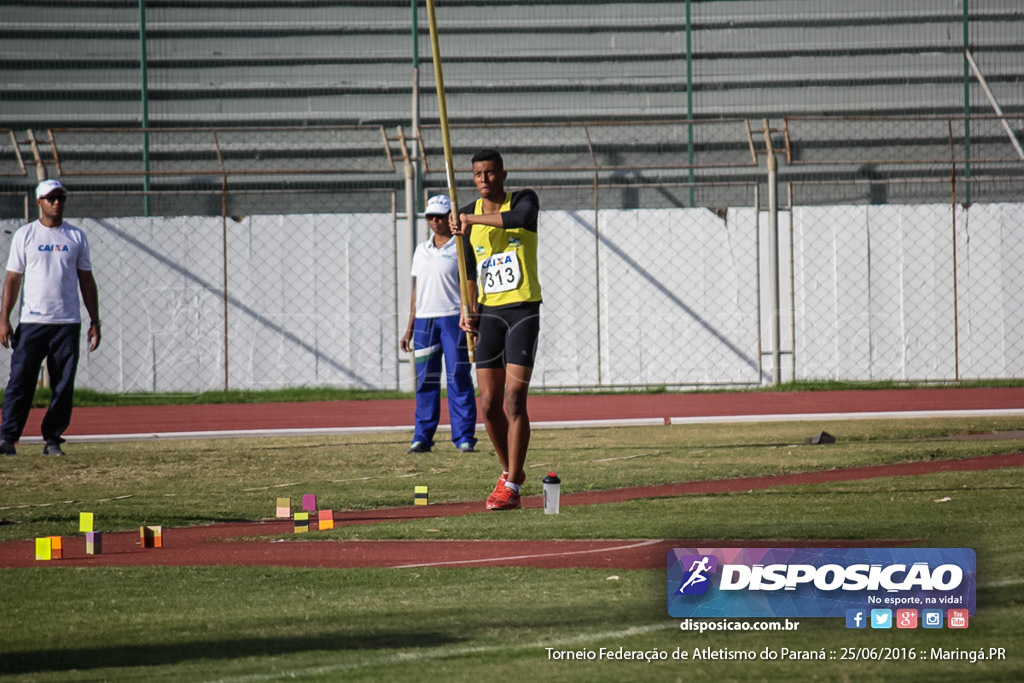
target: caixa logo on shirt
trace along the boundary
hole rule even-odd
[[[843,616],[846,609],[897,605],[902,607],[957,606],[974,612],[976,579],[974,550],[961,548],[716,548],[712,549],[674,549],[668,553],[667,599],[669,615],[680,617],[728,617]]]
[[[38,251],[43,252],[68,252],[69,250],[68,245],[50,244],[42,244],[38,246]]]

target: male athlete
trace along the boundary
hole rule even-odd
[[[500,153],[489,149],[477,152],[472,159],[474,183],[481,197],[461,209],[458,224],[453,220],[453,233],[463,237],[467,254],[474,255],[476,268],[469,268],[469,315],[464,314],[460,324],[468,333],[478,333],[476,351],[477,381],[485,426],[502,468],[502,473],[485,506],[491,510],[520,509],[520,487],[525,480],[524,466],[531,432],[527,406],[527,397],[537,348],[541,294],[537,264],[539,199],[531,188],[508,193],[503,186],[507,176]]]

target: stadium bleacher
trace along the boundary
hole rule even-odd
[[[909,160],[950,158],[950,134],[933,126],[812,126],[805,117],[956,117],[993,114],[993,108],[964,63],[965,39],[1005,115],[1014,117],[1018,137],[1024,109],[1024,6],[1013,0],[975,0],[953,3],[840,0],[573,1],[475,2],[452,0],[437,3],[451,125],[503,124],[502,136],[494,140],[533,181],[567,180],[590,184],[594,171],[651,180],[695,177],[678,171],[680,154],[710,182],[749,177],[749,170],[724,170],[714,157],[725,147],[731,155],[745,152],[751,141],[742,134],[730,139],[664,139],[651,127],[607,141],[613,153],[596,160],[575,133],[564,138],[536,126],[622,123],[657,127],[674,120],[747,120],[755,130],[768,118],[791,162],[842,149],[839,160],[863,158],[852,149],[898,149]],[[401,156],[394,140],[396,126],[438,125],[426,11],[405,1],[225,0],[173,2],[150,0],[146,5],[145,52],[148,127],[159,129],[364,126],[393,138],[389,155]],[[4,127],[21,141],[25,130],[110,128],[138,129],[143,121],[139,2],[132,0],[39,0],[5,3],[0,10],[0,72]],[[344,175],[342,184],[401,184],[391,168]],[[1013,155],[999,126],[984,126],[976,145],[998,146],[997,159]],[[288,152],[282,135],[273,152],[293,168],[311,152],[304,141]],[[179,167],[193,162],[187,147],[162,150],[162,162]],[[264,149],[241,150],[245,136],[236,136],[236,153],[269,167]],[[85,158],[89,147],[77,148],[65,133],[64,159]],[[419,68],[419,122],[413,120],[414,66]],[[351,162],[351,147],[338,163],[379,168],[379,159]],[[476,143],[457,140],[456,157],[470,153]],[[784,119],[805,119],[783,139]],[[586,157],[568,172],[560,158]],[[795,178],[810,172],[806,165],[785,169]],[[375,158],[379,151],[373,144],[362,153]],[[259,135],[250,137],[253,145],[267,144]],[[425,141],[428,156],[440,152]],[[320,157],[333,155],[329,144]]]

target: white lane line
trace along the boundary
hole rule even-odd
[[[1024,409],[982,409],[974,410],[890,411],[843,413],[751,414],[733,415],[584,420],[542,421],[531,423],[535,429],[601,428],[635,426],[651,426],[757,422],[887,419],[1024,416]],[[65,434],[76,442],[106,442],[172,439],[249,438],[403,432],[412,431],[413,425],[385,425],[368,427],[328,427],[269,429],[251,429],[107,434]],[[42,443],[42,438],[37,436],[22,437],[24,443]],[[439,425],[439,431],[450,430],[450,425]],[[482,432],[483,424],[477,426]]]
[[[633,426],[649,426],[731,423],[749,423],[790,421],[795,422],[849,420],[1024,416],[1024,409],[981,409],[969,410],[893,411],[836,413],[753,414],[717,416],[689,416],[661,418],[543,421],[531,423],[534,429],[601,428]],[[162,432],[78,435],[70,432],[65,435],[76,442],[108,442],[171,439],[250,438],[404,432],[412,431],[413,425],[360,427],[216,430],[202,431]],[[26,436],[21,440],[26,443],[42,443],[42,437]],[[439,425],[440,432],[451,428],[447,425]],[[483,431],[483,425],[478,425],[479,430]]]
[[[441,566],[451,566],[467,564],[476,564],[490,562],[497,562],[548,557],[566,557],[576,555],[609,552],[615,552],[650,546],[663,542],[663,539],[649,539],[639,542],[626,545],[584,550],[550,553],[493,557],[464,560],[422,563],[399,565],[391,568],[396,569],[417,568]]]
[[[793,421],[852,420],[935,418],[1024,416],[1024,409],[983,409],[975,410],[896,411],[823,413],[744,415],[678,417],[668,418],[671,425],[728,423]]]

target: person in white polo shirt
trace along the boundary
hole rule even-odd
[[[466,344],[466,333],[459,328],[461,306],[456,242],[452,238],[449,220],[451,209],[450,198],[444,195],[435,195],[428,200],[425,215],[432,232],[431,238],[418,245],[414,253],[411,271],[414,281],[411,310],[407,330],[400,342],[401,350],[414,353],[417,381],[416,392],[415,431],[408,453],[425,453],[431,451],[440,418],[441,374],[442,359],[445,368],[452,441],[461,452],[474,452],[476,443],[475,430],[477,413],[475,393]]]
[[[93,275],[88,241],[85,232],[63,220],[68,192],[58,180],[43,180],[36,188],[36,202],[39,209],[39,219],[16,230],[12,240],[0,311],[0,344],[12,350],[10,378],[4,394],[0,427],[0,452],[13,457],[28,418],[42,363],[45,357],[53,395],[42,421],[41,429],[45,444],[42,455],[62,455],[63,434],[71,420],[74,386],[80,349],[81,321],[78,292],[91,319],[87,333],[90,352],[99,347],[101,337],[97,287]],[[10,319],[21,295],[19,324],[13,334]]]

